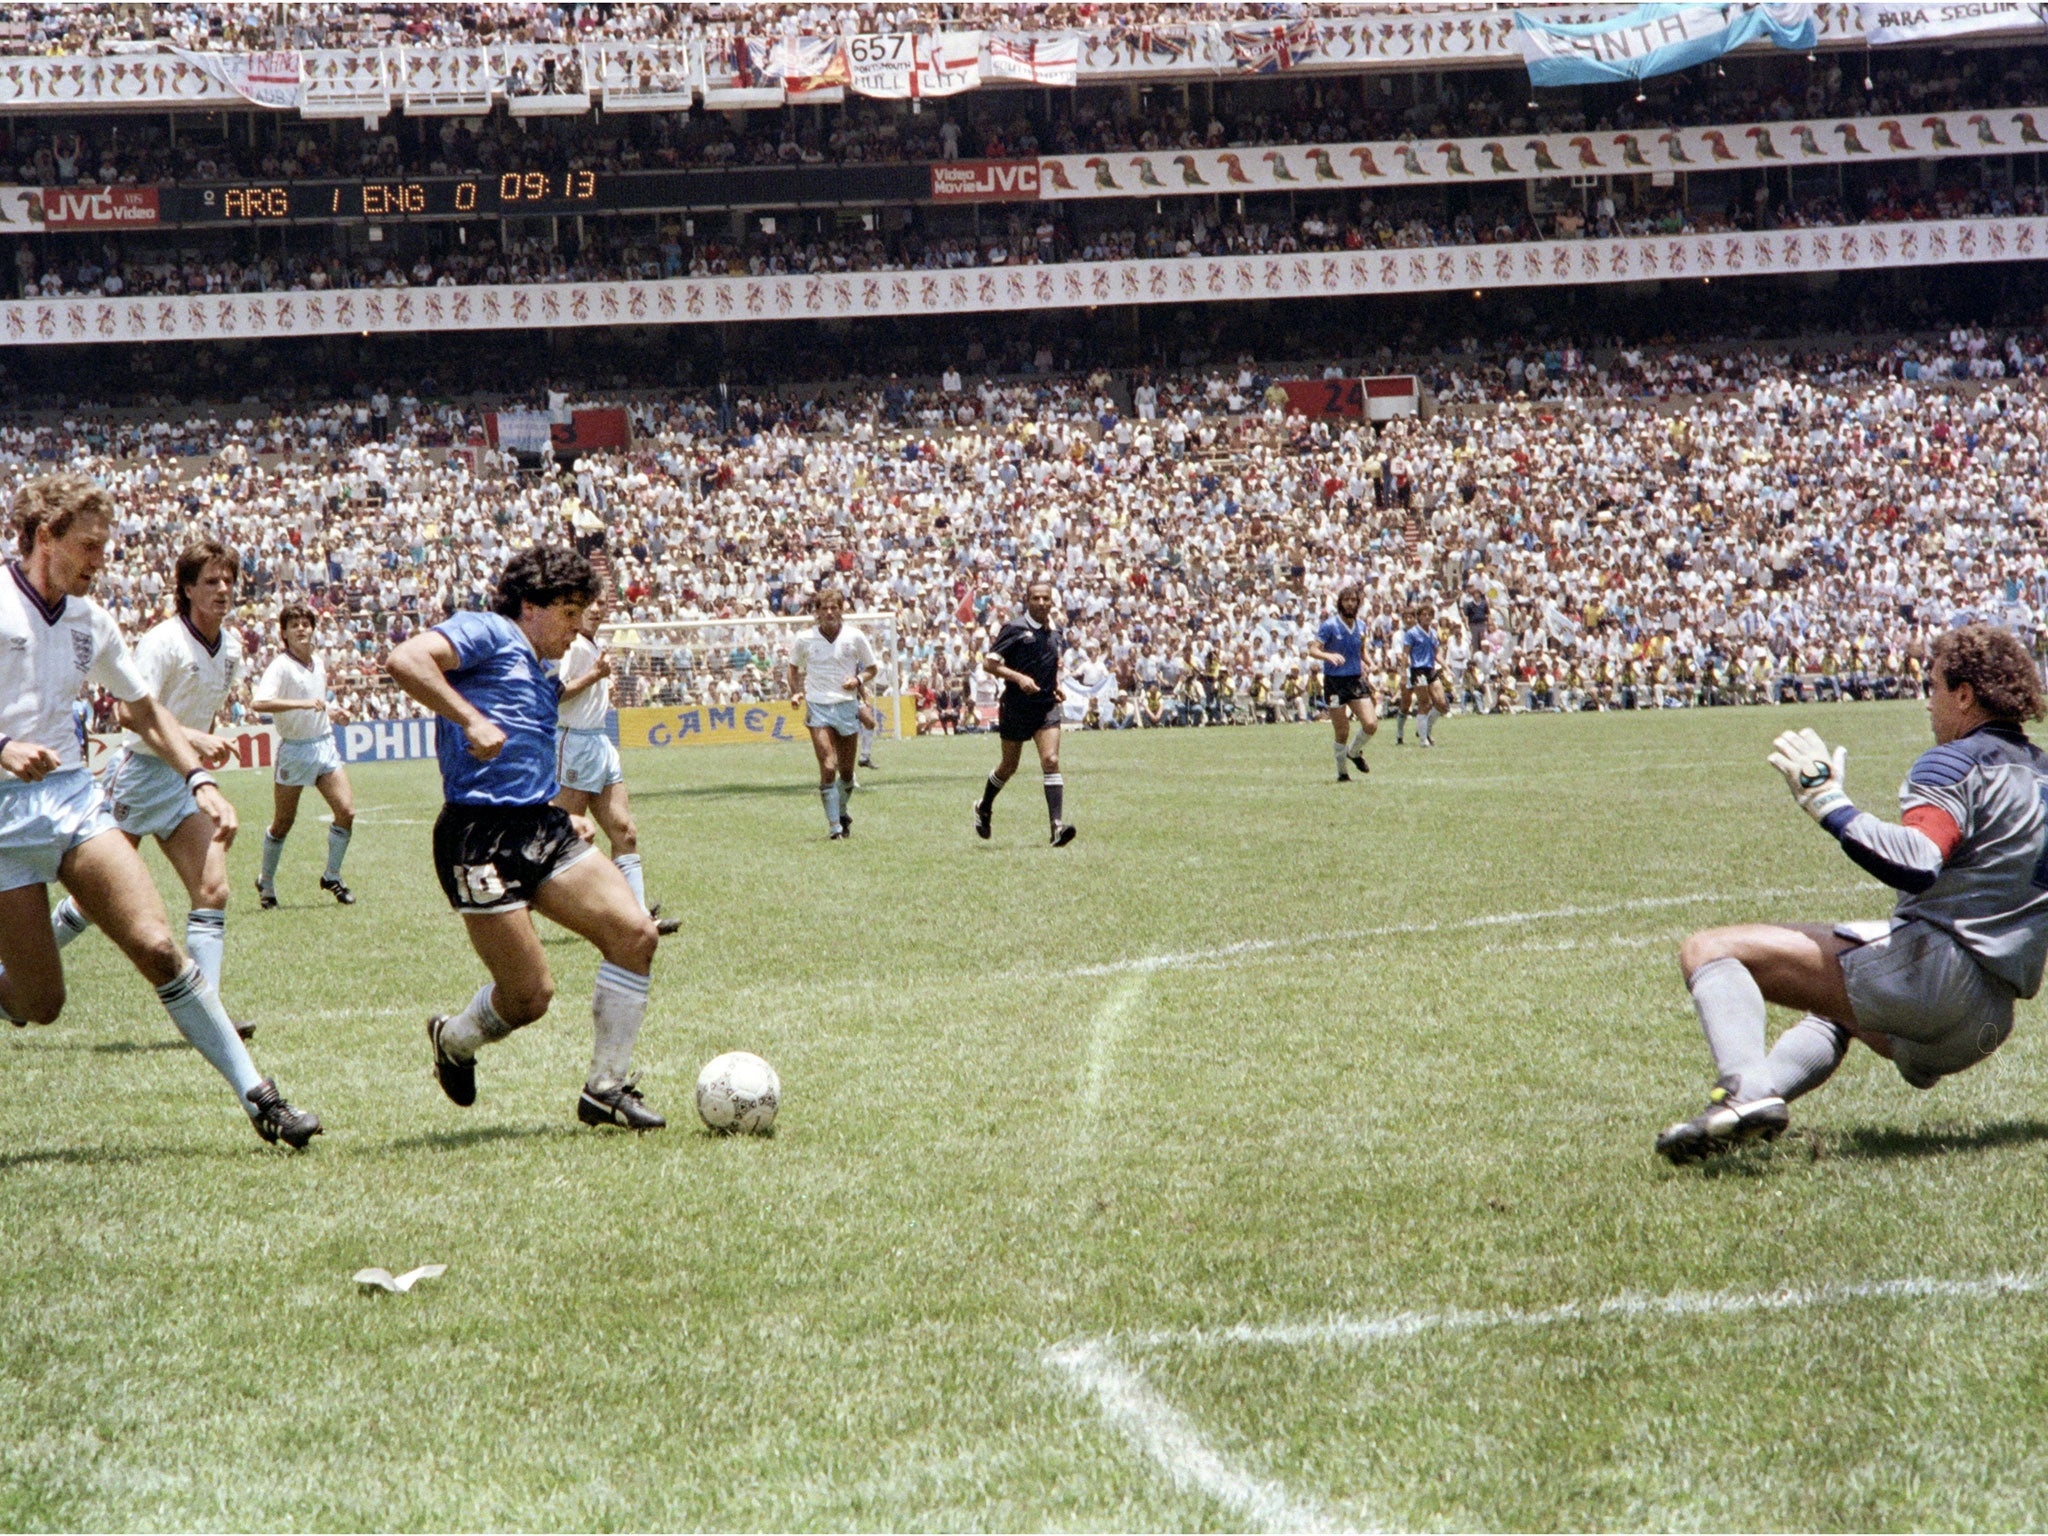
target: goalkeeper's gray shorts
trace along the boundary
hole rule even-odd
[[[2015,992],[1980,966],[1949,933],[1922,920],[1905,920],[1873,939],[1868,924],[1842,924],[1835,932],[1859,943],[1841,954],[1846,989],[1860,1028],[1890,1037],[1896,1070],[1913,1087],[1925,1088],[1986,1058],[2004,1042],[2013,1025]]]

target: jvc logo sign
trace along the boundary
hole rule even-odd
[[[44,188],[42,194],[45,226],[52,228],[85,228],[157,223],[159,218],[158,190],[154,187],[116,187],[112,188]]]
[[[1005,160],[1001,161],[972,161],[935,164],[930,167],[932,183],[931,195],[932,201],[1036,201],[1040,195],[1039,163],[1035,160]]]

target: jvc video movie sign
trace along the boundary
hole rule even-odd
[[[158,190],[153,187],[102,187],[46,188],[42,190],[43,220],[45,227],[77,229],[114,227],[158,223],[160,215]]]
[[[1039,163],[1035,160],[984,160],[941,163],[931,165],[931,200],[935,202],[1015,201],[1036,201],[1040,196]]]

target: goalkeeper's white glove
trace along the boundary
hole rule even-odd
[[[1818,823],[1837,810],[1853,805],[1844,788],[1847,747],[1836,747],[1831,755],[1824,740],[1810,728],[1780,734],[1767,761],[1783,774],[1796,802]]]

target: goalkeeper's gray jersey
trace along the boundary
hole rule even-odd
[[[1852,858],[1902,891],[1894,916],[1924,921],[1953,935],[1979,965],[2029,999],[2039,991],[2048,954],[2048,757],[2013,726],[1990,725],[1922,754],[1899,791],[1902,813],[1927,806],[1948,816],[1960,834],[1945,860],[1933,858],[1935,846],[1927,837],[1859,812],[1835,830]]]

